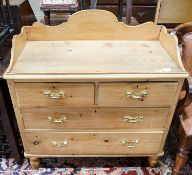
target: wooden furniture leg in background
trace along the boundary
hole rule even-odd
[[[175,116],[179,116],[180,114],[180,121],[179,132],[180,144],[178,152],[176,156],[175,165],[172,172],[172,175],[180,175],[181,173],[181,171],[188,159],[188,155],[190,150],[192,150],[192,109],[192,104],[191,91],[187,78],[184,83],[183,89],[186,91],[186,97],[181,100],[180,101],[179,107],[176,112],[177,112],[177,115]],[[182,94],[181,95],[182,97]]]
[[[123,15],[123,0],[118,0],[118,20],[121,21],[122,21]]]
[[[185,132],[190,130],[190,127],[188,130],[184,129],[185,125],[184,127],[183,122],[181,118],[180,133],[180,145],[179,150],[176,156],[175,168],[174,166],[173,170],[172,175],[177,175],[181,174],[181,171],[188,159],[188,155],[190,150],[192,150],[192,135],[190,135],[192,134]],[[190,122],[188,121],[190,123],[192,123],[192,119],[191,117],[190,121],[191,120]]]
[[[126,0],[126,24],[130,24],[131,23],[132,11],[132,0]],[[118,0],[118,20],[121,21],[122,21],[123,15],[123,0]]]
[[[50,25],[50,11],[43,11],[44,13],[44,17],[45,23],[46,25]]]
[[[126,0],[126,24],[130,24],[131,23],[132,11],[132,0]]]

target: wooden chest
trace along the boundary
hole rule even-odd
[[[164,27],[156,25],[150,22],[135,27],[131,27],[117,21],[116,17],[112,13],[102,10],[90,10],[78,12],[72,15],[67,23],[55,27],[51,27],[36,23],[31,27],[24,27],[20,35],[14,36],[11,63],[3,77],[7,80],[25,150],[25,156],[31,158],[31,163],[34,168],[39,167],[39,158],[43,157],[76,156],[148,156],[151,167],[158,161],[158,157],[163,154],[163,148],[184,79],[187,75],[181,63],[177,48],[177,39],[173,36],[169,35]]]
[[[158,0],[133,0],[132,3],[133,3],[132,10],[132,15],[139,23],[143,23],[149,21],[154,21],[155,18],[156,8]],[[97,0],[97,9],[102,9],[110,11],[117,16],[118,16],[118,0]],[[126,0],[124,0],[123,16],[125,16],[126,8],[125,6]]]

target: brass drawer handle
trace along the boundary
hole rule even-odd
[[[128,148],[134,148],[139,142],[139,140],[135,139],[137,140],[122,140],[121,142],[122,146],[126,146]]]
[[[136,99],[141,100],[147,97],[148,93],[146,90],[142,90],[144,91],[138,92],[127,91],[126,94],[128,98]]]
[[[143,121],[143,116],[130,116],[126,115],[125,117],[124,115],[124,122],[133,123],[138,123]]]
[[[45,93],[43,94],[51,99],[60,99],[64,97],[65,97],[65,93],[63,91],[59,92],[52,92],[48,90],[46,90],[43,92]]]
[[[70,143],[66,140],[62,141],[64,142],[51,141],[50,144],[54,147],[61,148],[66,146]]]
[[[48,117],[48,121],[52,123],[62,123],[67,121],[67,117],[68,116],[64,115],[59,118],[54,118],[53,116],[49,115]]]

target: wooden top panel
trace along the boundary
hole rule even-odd
[[[150,22],[136,26],[129,26],[118,21],[116,17],[110,12],[102,10],[87,10],[80,11],[72,15],[67,22],[57,26],[47,26],[36,22],[33,26],[27,26],[22,28],[21,33],[13,38],[12,54],[10,64],[3,77],[6,79],[25,80],[33,79],[37,80],[55,80],[57,79],[66,81],[70,80],[114,80],[147,79],[149,80],[158,78],[182,78],[187,77],[187,75],[181,61],[178,48],[178,42],[175,36],[168,34],[165,27],[155,25],[154,23]]]
[[[116,74],[121,73],[139,73],[137,74],[150,73],[160,74],[167,73],[184,73],[176,64],[171,58],[161,45],[159,41],[114,41],[110,40],[106,41],[72,41],[28,41],[25,46],[19,57],[9,73],[14,74],[82,74],[86,73],[87,74],[112,73]]]
[[[122,22],[119,22],[115,15],[108,11],[91,9],[92,10],[87,10],[79,11],[70,16],[67,23],[63,23],[57,26],[47,26],[40,23],[36,23],[32,26],[28,26],[24,27],[24,29],[22,33],[26,33],[28,41],[38,41],[71,40],[158,40],[159,34],[162,26],[156,26],[153,22],[149,22],[135,26],[129,26]]]

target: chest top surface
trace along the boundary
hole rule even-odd
[[[107,11],[99,10],[80,11],[72,16],[67,23],[57,26],[52,27],[37,23],[30,27],[24,27],[20,35],[14,36],[11,63],[4,76],[7,79],[32,78],[38,75],[42,78],[45,78],[50,75],[54,77],[59,75],[64,78],[69,75],[87,76],[90,75],[98,76],[115,75],[121,75],[129,78],[129,76],[140,77],[146,77],[146,75],[165,77],[173,76],[183,78],[187,76],[181,62],[177,47],[177,39],[173,36],[169,35],[164,27],[156,25],[150,22],[137,26],[128,26],[122,23],[118,22],[115,16]]]
[[[12,69],[12,73],[44,73],[42,74],[49,73],[53,74],[62,73],[68,73],[72,74],[77,73],[79,74],[84,73],[152,73],[178,73],[183,72],[173,61],[168,54],[162,47],[159,42],[155,41],[87,41],[29,41],[26,45],[18,59]]]

